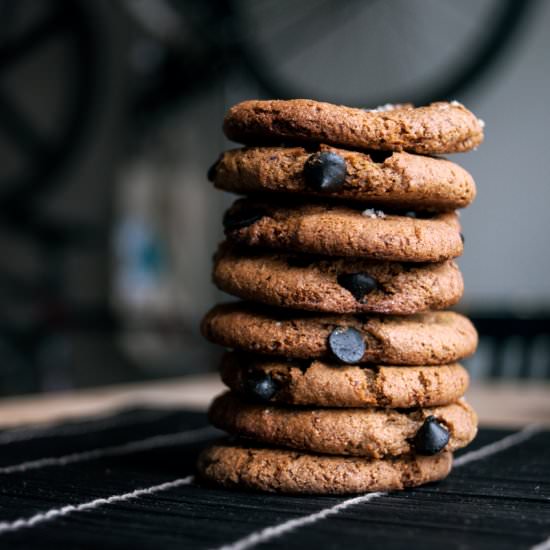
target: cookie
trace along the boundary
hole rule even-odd
[[[446,406],[414,409],[346,408],[304,408],[276,406],[256,403],[240,399],[235,393],[228,392],[215,399],[209,410],[209,419],[214,426],[235,435],[246,437],[271,445],[318,453],[380,458],[410,454],[432,454],[434,448],[424,435],[447,435],[438,451],[454,451],[465,446],[473,440],[477,431],[477,417],[469,405],[462,400]],[[416,438],[418,433],[423,437],[418,445]]]
[[[439,365],[453,363],[474,353],[478,339],[476,330],[470,321],[464,316],[451,311],[429,312],[406,317],[382,316],[323,315],[270,308],[243,302],[238,302],[215,306],[205,317],[201,325],[202,334],[209,340],[222,346],[255,353],[281,356],[297,359],[318,359],[330,362],[337,359],[328,339],[334,331],[352,328],[360,333],[364,346],[363,354],[355,363],[376,363],[394,365]]]
[[[405,408],[439,406],[453,403],[463,396],[468,386],[469,379],[467,371],[458,364],[439,366],[374,366],[362,367],[355,365],[309,361],[286,361],[282,359],[268,359],[241,353],[227,353],[222,360],[221,369],[222,379],[227,386],[247,399],[292,405],[303,405],[325,407],[378,407]],[[264,391],[266,387],[270,388],[269,394]]]
[[[302,147],[256,147],[237,149],[225,152],[215,164],[210,174],[216,188],[237,193],[270,192],[328,198],[332,197],[361,202],[381,208],[388,207],[412,210],[430,210],[447,211],[468,206],[475,199],[476,191],[474,180],[466,170],[448,160],[415,155],[404,152],[375,152],[365,153],[333,148],[322,144],[317,150],[307,150]],[[343,163],[345,171],[343,179],[333,172],[334,161],[338,156]],[[311,167],[320,164],[320,168],[312,173]]]
[[[428,215],[424,217],[414,217],[387,214],[371,208],[364,210],[347,206],[304,203],[285,204],[246,199],[240,199],[225,213],[224,222],[227,239],[237,244],[331,256],[347,256],[392,261],[417,262],[437,262],[460,256],[464,250],[458,219],[455,213],[451,212]]]
[[[219,249],[215,257],[213,277],[215,284],[222,290],[246,300],[261,302],[269,305],[314,311],[341,313],[377,313],[406,315],[433,309],[444,309],[458,302],[463,292],[463,280],[456,264],[451,260],[439,263],[421,264],[412,264],[348,258],[324,258],[278,253],[256,253],[250,250],[236,249],[224,243]]]
[[[301,453],[285,449],[263,448],[247,443],[227,443],[212,446],[204,450],[199,457],[198,470],[202,479],[227,488],[266,491],[270,492],[312,494],[341,494],[399,490],[439,480],[445,478],[451,470],[452,462],[452,453],[445,452],[432,456],[412,456],[381,460],[352,457],[338,457]]]
[[[282,141],[324,143],[331,145],[362,149],[402,151],[424,154],[442,154],[468,151],[478,146],[483,141],[483,124],[473,113],[457,102],[439,102],[423,107],[398,106],[388,110],[367,110],[302,99],[291,100],[245,101],[232,107],[226,115],[223,128],[227,137],[234,141],[247,144],[256,144]]]

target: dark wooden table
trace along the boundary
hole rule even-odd
[[[544,543],[550,549],[550,432],[542,426],[526,425],[512,429],[482,428],[475,442],[457,457],[454,470],[446,481],[390,495],[378,493],[346,497],[284,496],[225,491],[202,486],[193,476],[196,456],[201,448],[220,435],[206,424],[205,412],[184,410],[165,403],[165,408],[135,408],[121,412],[105,411],[98,417],[52,424],[45,403],[59,416],[79,395],[33,400],[49,424],[4,429],[0,434],[0,548],[230,548],[234,550],[257,547],[380,548],[528,549]],[[108,390],[110,406],[122,404],[119,394],[149,396],[160,391],[158,387]],[[0,416],[19,410],[20,418],[33,399],[0,403]],[[91,411],[92,394],[83,394],[81,402]]]

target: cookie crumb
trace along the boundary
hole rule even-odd
[[[362,216],[363,216],[374,219],[377,218],[384,218],[386,217],[385,213],[381,210],[377,210],[372,208],[368,208],[362,212]]]
[[[387,103],[386,104],[375,107],[377,108],[369,109],[363,109],[367,112],[385,112],[394,110],[398,107],[395,104]]]

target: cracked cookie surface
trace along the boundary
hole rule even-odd
[[[254,353],[280,356],[297,359],[318,359],[327,361],[335,360],[327,339],[335,329],[351,327],[361,333],[365,346],[365,351],[358,363],[375,363],[395,365],[439,365],[453,363],[470,355],[475,351],[478,340],[477,332],[469,319],[458,313],[449,311],[429,312],[405,317],[364,315],[335,315],[300,312],[268,307],[246,302],[235,302],[215,306],[204,318],[201,325],[202,334],[211,341],[225,347]]]
[[[394,208],[447,211],[468,206],[475,199],[476,189],[474,181],[470,174],[460,166],[445,159],[415,155],[404,152],[393,152],[381,159],[376,154],[352,151],[321,145],[317,151],[338,154],[346,164],[346,174],[341,186],[333,191],[320,191],[311,186],[304,174],[304,168],[314,153],[302,147],[253,147],[230,150],[222,154],[212,170],[212,178],[217,188],[238,193],[272,192],[327,198],[338,198],[366,203],[379,207],[389,206]]]
[[[209,411],[209,419],[213,425],[234,435],[250,438],[271,445],[318,453],[379,458],[409,454],[415,451],[412,441],[426,419],[433,416],[449,430],[450,439],[445,451],[454,451],[465,446],[472,441],[477,432],[477,418],[473,410],[465,401],[461,400],[449,405],[417,409],[345,408],[317,408],[264,405],[245,401],[232,392],[228,392],[215,399]]]
[[[452,464],[452,455],[447,451],[434,456],[413,456],[381,460],[352,457],[340,457],[302,453],[284,449],[266,448],[255,446],[249,442],[219,443],[204,450],[199,457],[198,468],[200,476],[205,480],[227,488],[256,490],[285,493],[314,494],[340,494],[398,490],[442,479],[448,475]]]
[[[248,100],[231,107],[226,115],[223,126],[226,136],[233,141],[249,144],[258,144],[264,142],[312,142],[361,149],[404,151],[422,154],[443,154],[468,151],[478,146],[483,140],[483,124],[473,113],[457,102],[437,102],[424,107],[398,106],[389,110],[367,110],[304,99],[289,100]]]
[[[232,221],[225,230],[228,240],[242,245],[330,256],[348,256],[356,258],[370,258],[379,260],[413,262],[438,262],[460,256],[464,249],[457,215],[452,212],[434,214],[426,218],[387,214],[371,209],[364,210],[347,206],[297,202],[292,204],[270,202],[258,200],[240,199],[227,211],[225,219]]]
[[[404,315],[422,312],[431,309],[444,309],[458,302],[463,294],[463,280],[457,265],[451,260],[439,263],[413,264],[350,258],[324,258],[278,253],[265,253],[231,246],[223,242],[215,256],[213,280],[220,289],[241,298],[274,306],[306,310],[339,313],[376,313]],[[376,284],[363,295],[359,296],[349,284],[343,280],[343,276],[364,274]]]
[[[469,377],[465,368],[458,364],[435,366],[386,366],[375,366],[363,367],[316,361],[295,362],[262,358],[239,353],[227,353],[222,360],[221,367],[222,379],[226,385],[246,398],[250,393],[248,382],[251,378],[267,377],[275,387],[274,393],[269,402],[293,405],[301,405],[325,407],[379,407],[404,408],[443,406],[454,402],[464,395],[469,383]]]

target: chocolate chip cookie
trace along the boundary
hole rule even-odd
[[[282,359],[271,359],[240,353],[227,353],[222,360],[221,369],[222,379],[227,386],[247,399],[264,402],[325,407],[380,407],[405,408],[443,406],[454,402],[463,396],[468,386],[469,378],[467,371],[458,364],[435,366],[360,366],[334,362],[326,363],[319,361],[290,361]]]
[[[236,442],[215,445],[204,450],[198,459],[198,470],[202,479],[230,489],[243,489],[285,493],[316,494],[340,494],[398,490],[442,479],[448,475],[452,464],[452,455],[448,451],[431,456],[409,456],[382,460],[353,457],[341,457],[297,452],[285,449],[267,448],[256,446],[249,442]]]
[[[355,352],[354,363],[374,363],[394,365],[437,365],[453,363],[470,355],[475,351],[478,339],[476,329],[465,316],[451,311],[429,312],[405,317],[354,315],[327,315],[271,308],[243,302],[217,305],[206,315],[201,325],[202,334],[211,341],[225,347],[262,354],[282,356],[295,359],[318,359],[329,362],[341,359],[337,344],[352,328],[360,337],[354,348],[360,347],[362,352]]]
[[[456,303],[463,294],[463,280],[456,264],[451,260],[438,263],[420,264],[389,262],[351,258],[323,258],[292,254],[255,252],[248,249],[238,249],[224,243],[216,254],[213,276],[214,282],[221,290],[247,300],[261,302],[269,305],[314,311],[341,313],[376,313],[404,315],[422,312],[431,309],[444,309]]]
[[[224,121],[224,132],[229,139],[237,142],[255,145],[268,142],[313,142],[359,149],[402,151],[423,154],[444,154],[468,151],[478,146],[483,141],[483,124],[473,113],[457,102],[439,102],[423,107],[400,106],[387,110],[369,110],[353,108],[305,99],[290,100],[251,100],[242,102],[229,109]]]
[[[390,214],[373,208],[363,209],[346,206],[308,203],[301,202],[289,204],[246,199],[240,199],[225,213],[224,222],[227,239],[235,243],[251,246],[331,256],[345,256],[393,261],[416,262],[438,262],[460,256],[464,250],[457,215],[451,212],[434,214],[423,217]]]
[[[238,193],[256,193],[260,192],[328,198],[337,198],[361,202],[379,208],[389,207],[394,209],[447,211],[468,206],[475,199],[476,189],[473,179],[468,172],[456,164],[444,159],[415,155],[404,152],[371,151],[367,153],[352,151],[322,145],[310,150],[301,147],[254,147],[231,150],[223,153],[209,173],[217,188]]]
[[[250,438],[271,445],[318,453],[380,458],[410,454],[432,454],[443,450],[454,451],[467,445],[477,434],[477,417],[469,405],[463,400],[444,406],[414,409],[349,408],[320,408],[277,406],[241,399],[235,392],[228,392],[215,399],[209,411],[209,420],[215,426],[234,435]]]

